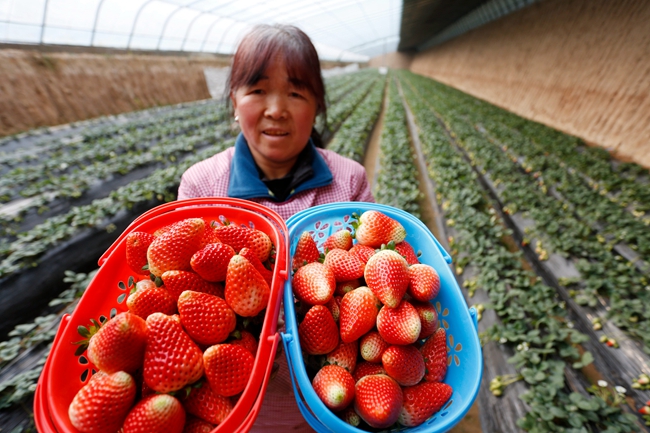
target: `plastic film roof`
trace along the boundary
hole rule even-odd
[[[260,23],[279,23],[296,25],[310,36],[323,60],[360,61],[396,50],[399,42],[402,0],[114,0],[0,0],[0,42],[11,43],[46,44],[110,47],[123,49],[200,52],[229,54],[233,53],[241,36],[254,25]]]

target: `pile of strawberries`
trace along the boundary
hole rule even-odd
[[[440,291],[440,280],[435,268],[420,262],[413,248],[405,241],[406,231],[399,222],[378,211],[365,211],[353,225],[356,244],[350,231],[343,229],[326,238],[321,252],[308,231],[301,234],[293,258],[293,291],[298,301],[297,314],[300,322],[298,332],[307,365],[314,367],[313,388],[325,405],[347,422],[355,426],[365,422],[368,426],[381,429],[391,427],[396,423],[409,427],[420,425],[443,407],[453,393],[451,387],[443,382],[447,369],[446,329],[438,326],[437,311],[431,302]]]
[[[73,399],[68,411],[71,423],[79,432],[168,433],[187,433],[210,432],[228,416],[249,381],[257,350],[256,326],[246,328],[251,322],[259,325],[270,297],[274,249],[271,239],[262,231],[233,224],[189,218],[162,228],[154,233],[132,232],[126,238],[126,261],[131,269],[142,277],[127,298],[128,311],[120,313],[101,325],[93,320],[90,328],[79,328],[85,339],[80,342],[79,355],[87,348],[87,357],[98,370]]]

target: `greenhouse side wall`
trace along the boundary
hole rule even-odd
[[[611,151],[616,157],[650,167],[650,13],[650,2],[643,0],[545,0],[414,56],[410,69],[414,72],[428,76],[520,115],[582,138],[589,144],[601,146]]]
[[[104,115],[117,114],[156,106],[180,103],[210,98],[204,74],[204,68],[219,67],[230,64],[227,60],[209,57],[120,54],[104,54],[69,52],[48,52],[32,50],[2,49],[0,55],[0,137],[37,127],[63,124]]]

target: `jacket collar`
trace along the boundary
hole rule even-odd
[[[228,191],[228,197],[245,199],[258,198],[267,198],[275,201],[275,199],[261,179],[247,142],[242,133],[240,133],[237,138],[233,157],[231,161]],[[287,200],[297,193],[310,189],[325,186],[332,183],[333,177],[331,172],[324,159],[317,150],[311,139],[307,145],[311,147],[313,157],[312,166],[314,175],[296,187],[287,198]]]

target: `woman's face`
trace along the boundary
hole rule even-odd
[[[239,124],[248,143],[252,154],[256,162],[269,178],[282,177],[288,173],[296,160],[298,155],[305,147],[310,136],[317,109],[316,99],[309,90],[297,86],[290,80],[283,60],[278,60],[271,63],[257,84],[236,89],[231,95],[235,114],[239,119]]]

